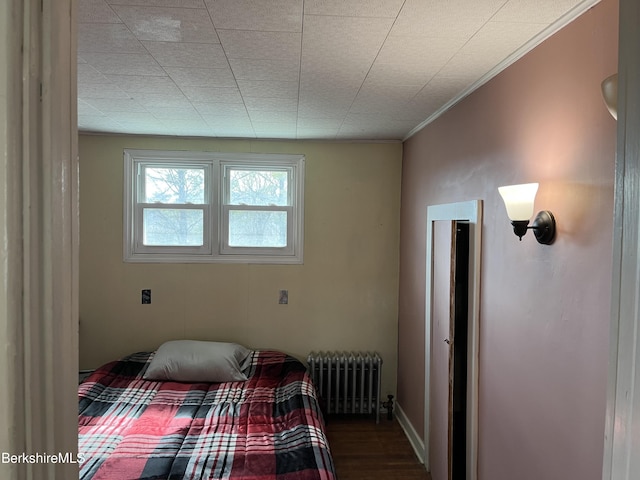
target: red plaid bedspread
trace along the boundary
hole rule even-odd
[[[106,480],[150,479],[335,480],[334,470],[315,390],[303,364],[291,357],[276,351],[255,351],[247,381],[223,383],[189,383],[145,381],[142,377],[153,354],[139,353],[108,364],[97,370],[79,386],[79,453],[85,457],[80,469],[80,479]]]

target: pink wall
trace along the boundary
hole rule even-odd
[[[609,325],[614,162],[615,156],[615,121],[609,116],[600,94],[600,81],[617,70],[617,0],[604,0],[407,141],[404,146],[402,195],[399,336],[398,402],[417,432],[423,432],[424,362],[425,238],[426,206],[475,199],[484,199],[479,386],[479,480],[601,479]],[[540,181],[535,210],[550,209],[558,222],[557,242],[550,246],[539,245],[530,233],[520,243],[513,234],[497,186]]]

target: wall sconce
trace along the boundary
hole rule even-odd
[[[603,80],[601,84],[602,94],[606,105],[611,115],[617,120],[617,108],[618,86],[618,73],[610,76]]]
[[[533,230],[537,241],[542,244],[550,244],[554,242],[556,229],[554,215],[549,211],[543,210],[537,214],[531,226],[529,226],[529,220],[533,214],[535,197],[538,189],[539,183],[525,184],[499,187],[499,192],[502,197],[515,234],[521,239],[526,234],[529,229]]]

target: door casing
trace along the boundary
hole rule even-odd
[[[467,418],[466,462],[467,466],[466,480],[477,480],[478,420],[478,355],[479,345],[480,283],[482,216],[483,200],[471,201],[429,206],[427,210],[426,239],[426,278],[425,301],[425,359],[424,452],[424,463],[427,470],[431,471],[429,454],[430,448],[430,371],[431,349],[432,303],[433,277],[433,222],[442,220],[469,222],[469,284],[468,319]]]

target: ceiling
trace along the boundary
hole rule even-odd
[[[354,140],[402,140],[593,4],[596,0],[78,0],[78,122],[80,131],[174,136]]]

